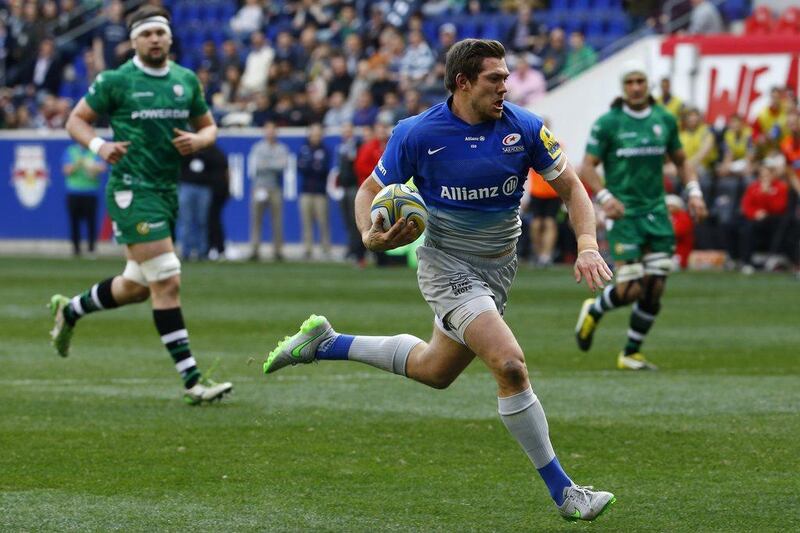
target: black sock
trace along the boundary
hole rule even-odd
[[[113,297],[111,288],[114,277],[102,281],[94,285],[79,295],[73,297],[69,304],[64,309],[64,318],[69,325],[74,325],[76,321],[85,315],[93,312],[111,309],[118,307],[117,303]]]
[[[153,318],[162,341],[173,359],[177,370],[180,374],[186,388],[190,388],[196,384],[200,378],[201,374],[191,353],[189,345],[188,333],[185,327],[180,306],[175,308],[153,310]]]
[[[624,352],[626,356],[639,352],[640,348],[660,309],[660,304],[647,304],[640,302],[634,304],[630,318],[627,342],[624,349]]]
[[[589,309],[589,313],[596,321],[600,320],[605,312],[611,310],[624,304],[617,293],[615,285],[609,285],[604,288],[601,294],[597,296],[595,302]]]

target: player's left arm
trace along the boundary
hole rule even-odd
[[[688,197],[688,205],[690,212],[697,222],[704,220],[708,214],[702,191],[696,174],[694,165],[687,158],[683,148],[679,148],[669,153],[670,160],[676,165],[678,175],[687,191]]]
[[[175,127],[173,130],[176,136],[172,141],[172,143],[181,155],[187,155],[199,151],[212,145],[216,141],[217,133],[217,127],[210,111],[197,117],[190,119],[190,123],[196,132],[185,131]]]
[[[558,163],[561,168],[558,176],[548,182],[559,195],[566,205],[569,214],[569,218],[577,238],[578,248],[578,253],[574,268],[575,280],[579,283],[584,277],[590,290],[596,290],[604,287],[605,283],[612,279],[612,272],[600,254],[596,238],[596,226],[594,208],[585,189],[573,167],[567,161],[563,155]]]

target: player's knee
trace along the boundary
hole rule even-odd
[[[153,293],[157,294],[160,299],[177,299],[180,293],[180,288],[181,284],[179,274],[166,279],[153,282],[152,281],[150,286]]]
[[[666,253],[650,253],[643,256],[644,270],[645,275],[655,277],[664,278],[670,274],[674,267],[674,262],[670,255]]]
[[[528,378],[528,374],[526,366],[522,358],[509,358],[501,363],[496,372],[498,380],[507,386],[518,388],[525,384]]]
[[[144,277],[149,284],[164,282],[179,277],[181,270],[181,263],[177,256],[174,252],[168,252],[140,263],[140,268]]]
[[[139,303],[147,300],[150,295],[150,290],[148,286],[144,286],[130,280],[123,278],[123,289],[128,296],[128,298],[131,303]]]

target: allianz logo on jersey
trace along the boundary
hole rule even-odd
[[[481,142],[485,141],[485,136],[481,135],[482,136],[466,136],[464,139],[465,142]]]
[[[186,109],[177,109],[161,108],[159,109],[146,109],[133,111],[131,114],[131,120],[135,120],[139,119],[143,120],[150,119],[188,119],[190,111]]]
[[[499,197],[501,192],[506,196],[510,196],[514,194],[517,188],[519,181],[519,177],[515,175],[507,178],[501,187],[495,186],[472,188],[465,187],[441,186],[440,197],[444,199],[463,201],[468,201],[485,199]]]

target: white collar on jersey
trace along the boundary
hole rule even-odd
[[[169,62],[163,67],[159,68],[155,68],[149,67],[143,63],[136,54],[133,58],[133,62],[135,66],[147,74],[152,76],[161,77],[166,77],[169,73]]]
[[[630,116],[634,118],[641,119],[648,117],[652,111],[652,107],[648,106],[644,109],[637,111],[630,108],[627,104],[623,104],[623,112]]]

